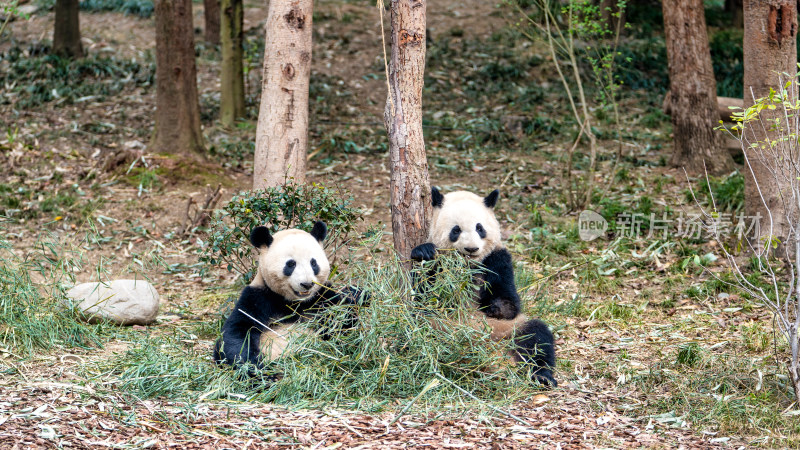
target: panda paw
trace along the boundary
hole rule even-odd
[[[349,286],[345,288],[341,291],[342,299],[342,304],[351,305],[355,305],[368,306],[371,295],[367,292],[362,290],[357,287]]]
[[[436,253],[436,246],[432,243],[426,243],[418,246],[411,250],[411,259],[415,261],[425,261],[434,260]]]
[[[507,320],[513,320],[519,313],[519,309],[512,301],[499,300],[501,301],[495,301],[484,308],[482,310],[486,316],[496,319]]]

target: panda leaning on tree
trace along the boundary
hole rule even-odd
[[[257,270],[253,281],[244,288],[231,314],[222,327],[222,336],[215,344],[213,359],[219,364],[228,364],[236,368],[249,364],[248,375],[257,375],[264,366],[264,362],[283,356],[293,334],[306,332],[306,327],[296,327],[301,322],[320,317],[330,306],[338,304],[358,305],[363,295],[357,288],[348,287],[340,291],[335,291],[327,281],[330,271],[329,261],[321,244],[327,234],[327,227],[323,222],[317,221],[310,233],[297,229],[287,229],[272,235],[266,227],[258,226],[251,231],[250,242],[259,252]],[[346,323],[327,323],[324,319],[315,324],[324,339],[329,331],[347,329],[356,324],[354,309]]]
[[[558,385],[552,373],[555,363],[555,345],[552,333],[543,321],[529,318],[521,312],[521,302],[515,285],[513,267],[510,252],[502,245],[500,227],[493,210],[499,197],[499,191],[495,190],[484,198],[466,191],[458,191],[443,195],[433,186],[431,194],[433,215],[428,242],[412,249],[411,258],[416,261],[434,261],[438,249],[454,249],[477,264],[480,269],[480,275],[476,277],[476,297],[477,309],[484,314],[483,320],[476,320],[472,325],[477,327],[490,326],[492,340],[514,339],[513,361],[534,365],[533,378],[542,385],[552,386]],[[435,276],[435,269],[432,269],[431,276]]]

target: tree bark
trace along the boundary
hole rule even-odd
[[[204,36],[207,43],[214,45],[220,45],[220,33],[221,29],[220,20],[221,20],[220,13],[220,0],[204,0],[204,9],[205,29]]]
[[[156,107],[154,135],[150,146],[155,152],[179,154],[204,153],[203,142],[200,120],[197,84],[191,0],[155,0],[156,33]]]
[[[744,0],[744,108],[754,105],[754,100],[768,95],[770,88],[778,90],[783,86],[778,74],[784,73],[783,82],[796,81],[797,65],[796,37],[797,33],[797,0]],[[789,210],[785,201],[792,202],[790,186],[786,178],[772,173],[770,167],[779,168],[786,166],[790,162],[762,160],[758,152],[753,149],[746,149],[745,154],[749,168],[745,168],[745,209],[748,216],[761,218],[758,234],[752,236],[754,244],[764,245],[763,239],[770,234],[784,241],[790,237],[787,214]],[[777,132],[766,129],[767,120],[779,112],[763,111],[761,117],[765,124],[765,129],[756,124],[746,131],[750,141],[764,142],[775,138]],[[784,255],[784,246],[789,242],[782,242],[776,250],[779,257]]]
[[[55,21],[53,37],[53,52],[59,55],[72,58],[79,57],[83,55],[82,45],[80,39],[79,16],[79,0],[57,0],[54,7],[55,13]]]
[[[292,179],[297,183],[305,183],[305,178],[308,132],[308,96],[312,51],[312,0],[270,0],[266,30],[262,85],[262,93],[257,126],[254,174],[254,189],[283,185],[284,181]]]
[[[226,126],[233,126],[236,119],[245,116],[244,78],[243,71],[243,0],[221,0],[222,19],[221,28],[221,51],[222,55],[221,78],[221,123]]]
[[[431,215],[430,186],[422,126],[422,95],[424,76],[426,45],[426,0],[391,0],[391,55],[389,61],[389,91],[384,114],[385,124],[389,137],[389,148],[391,179],[392,228],[395,251],[404,259],[409,258],[412,248],[426,241]]]
[[[672,165],[685,168],[690,174],[720,174],[732,171],[735,165],[724,147],[722,134],[714,131],[719,116],[716,92],[716,83],[713,72],[702,0],[663,0],[663,10],[670,81],[670,96],[674,141]]]

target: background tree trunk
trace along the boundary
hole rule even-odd
[[[734,167],[733,161],[723,145],[723,135],[713,130],[718,123],[718,110],[715,80],[712,65],[704,12],[703,0],[663,0],[663,12],[670,81],[670,94],[671,118],[673,126],[674,146],[672,165],[685,168],[691,174],[703,174],[706,170],[711,174],[729,173]]]
[[[205,41],[210,44],[216,45],[220,44],[220,0],[204,0],[205,37]]]
[[[312,51],[312,0],[270,0],[266,30],[261,99],[257,127],[254,172],[254,189],[283,185],[288,176],[298,183],[305,183],[305,178],[308,132],[308,96]]]
[[[777,89],[782,85],[778,73],[789,73],[782,81],[796,81],[794,76],[797,72],[796,36],[797,32],[797,0],[744,0],[744,107],[751,107],[756,99],[768,95],[770,88]],[[782,191],[786,197],[792,194],[787,186],[782,186],[779,178],[773,175],[754,150],[746,148],[745,153],[752,170],[745,169],[745,209],[748,216],[760,216],[760,233],[754,237],[754,243],[764,244],[761,238],[770,234],[770,226],[767,209],[771,212],[772,222],[772,235],[782,238],[788,236],[787,217],[784,200],[791,201],[778,195]],[[758,142],[774,138],[775,132],[767,131],[768,135],[757,125],[752,129]],[[762,112],[762,118],[770,118],[769,112]],[[777,255],[784,256],[783,249],[779,247]],[[762,201],[761,194],[763,194],[766,207]]]
[[[155,0],[156,33],[156,101],[155,130],[151,144],[151,150],[161,153],[202,153],[204,149],[200,120],[196,72],[191,0]]]
[[[55,13],[55,22],[53,38],[53,53],[71,58],[83,56],[82,46],[80,39],[79,16],[79,0],[57,0],[54,7]]]
[[[729,13],[731,17],[732,25],[739,28],[742,28],[744,24],[743,0],[725,0],[725,11]]]
[[[237,118],[243,117],[246,113],[245,108],[243,62],[243,0],[221,0],[222,19],[221,26],[221,51],[222,55],[221,76],[221,123],[226,126],[232,126]]]
[[[389,61],[389,89],[384,118],[389,138],[391,182],[392,225],[395,250],[403,259],[408,259],[412,248],[426,241],[431,215],[430,186],[422,126],[422,95],[424,76],[426,45],[426,2],[422,0],[391,0],[391,55]]]

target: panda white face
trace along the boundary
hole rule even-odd
[[[443,196],[434,188],[433,199],[434,206],[430,240],[438,248],[451,248],[474,260],[481,260],[500,245],[501,238],[500,227],[493,210],[498,195],[497,190],[484,199],[470,192],[462,191],[453,192]]]
[[[263,282],[273,291],[281,295],[288,300],[303,300],[315,294],[326,281],[330,273],[330,265],[324,250],[320,243],[326,233],[325,225],[318,221],[311,234],[297,229],[283,230],[271,236],[267,233],[268,239],[253,238],[258,228],[251,234],[251,240],[254,245],[259,244],[258,274],[251,285]]]

